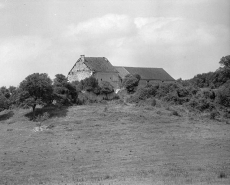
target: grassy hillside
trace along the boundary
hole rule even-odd
[[[176,185],[181,184],[230,184],[230,125],[217,120],[210,120],[208,113],[197,114],[188,111],[181,106],[170,106],[166,104],[156,104],[156,106],[136,106],[132,104],[120,104],[116,102],[110,102],[106,104],[98,104],[58,108],[48,108],[44,111],[50,112],[51,118],[42,123],[42,131],[38,131],[36,122],[30,121],[30,110],[19,109],[10,111],[4,111],[0,113],[0,184],[21,184],[26,185],[31,184],[45,184],[49,185],[64,184],[72,185],[81,184],[160,184]]]

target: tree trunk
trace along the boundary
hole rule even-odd
[[[36,104],[34,104],[32,108],[33,108],[33,121],[35,118],[35,110]]]

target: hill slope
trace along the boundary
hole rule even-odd
[[[88,106],[76,106],[57,111],[51,118],[43,123],[44,131],[39,131],[35,129],[36,123],[30,121],[24,116],[29,110],[16,110],[9,112],[1,112],[0,117],[0,184],[51,184],[124,184],[220,184],[229,184],[230,180],[230,128],[227,124],[209,119],[205,117],[198,117],[185,111],[180,107],[174,107],[168,108],[160,107],[137,107],[133,105],[123,105],[112,103],[108,105],[99,104]],[[171,111],[176,109],[182,116],[174,116]]]

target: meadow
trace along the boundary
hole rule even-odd
[[[126,103],[122,103],[118,100],[78,106],[38,108],[36,113],[48,112],[51,117],[40,124],[31,120],[31,109],[21,109],[5,110],[0,113],[0,185],[35,185],[39,184],[52,185],[78,185],[99,184],[103,185],[134,184],[148,185],[153,184],[161,185],[200,184],[204,185],[209,184],[230,184],[230,125],[224,121],[210,118],[209,114],[192,112],[180,105],[156,104],[155,106]]]

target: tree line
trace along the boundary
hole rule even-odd
[[[0,88],[0,111],[11,108],[18,107],[28,108],[31,107],[33,111],[33,117],[35,117],[35,109],[38,104],[44,106],[52,104],[69,105],[78,104],[78,94],[83,90],[88,91],[92,91],[97,94],[108,94],[114,91],[112,85],[108,82],[101,82],[99,85],[97,80],[93,77],[90,77],[80,81],[69,82],[66,76],[62,74],[57,74],[53,80],[45,73],[35,73],[28,76],[20,83],[18,87],[10,86],[8,89],[4,86]]]

